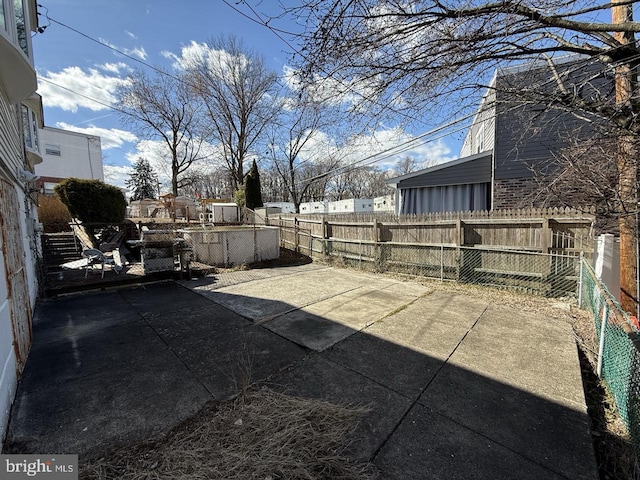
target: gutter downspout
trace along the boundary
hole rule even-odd
[[[94,175],[93,170],[91,155],[90,145],[91,139],[90,137],[87,137],[87,146],[89,163],[91,179],[95,179]]]

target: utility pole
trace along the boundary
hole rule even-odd
[[[621,205],[619,211],[620,259],[620,273],[621,305],[624,310],[632,315],[637,316],[637,236],[636,213],[638,206],[637,177],[637,161],[638,151],[634,136],[624,134],[617,140],[618,148],[616,161],[618,169],[618,187]],[[637,87],[636,59],[629,55],[629,61],[616,65],[615,80],[616,104],[618,108],[631,113],[634,108],[633,102]],[[621,24],[633,21],[633,7],[627,0],[612,0],[612,24]],[[632,32],[614,32],[613,36],[619,44],[621,49],[635,50],[635,40]]]

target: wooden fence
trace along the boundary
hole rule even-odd
[[[572,254],[593,252],[594,242],[592,227],[595,216],[592,210],[584,209],[553,208],[549,209],[517,209],[512,210],[441,213],[418,216],[368,215],[359,214],[345,215],[304,215],[294,214],[269,217],[268,224],[281,227],[283,236],[290,237],[285,240],[296,249],[312,249],[312,239],[339,240],[410,245],[498,247],[502,249],[511,249],[545,253]]]

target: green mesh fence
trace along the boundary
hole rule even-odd
[[[580,306],[592,312],[599,343],[598,358],[598,372],[613,397],[618,411],[629,431],[630,437],[636,451],[640,456],[640,360],[638,328],[622,309],[615,298],[597,278],[588,262],[583,261],[581,267],[581,279],[579,291]]]

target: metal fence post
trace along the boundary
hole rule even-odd
[[[440,259],[440,279],[442,283],[444,279],[444,247],[442,244],[440,247],[440,254],[441,252]]]
[[[583,275],[584,271],[583,268],[584,256],[584,252],[580,252],[579,274],[578,291],[578,307],[582,309],[583,282]]]
[[[603,309],[603,312],[601,322],[599,345],[598,353],[597,374],[600,379],[602,375],[604,347],[606,331],[606,323],[608,320],[608,304],[605,302]]]

